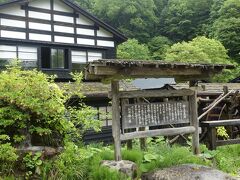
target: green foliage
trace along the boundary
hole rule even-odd
[[[1,140],[0,143],[0,178],[3,175],[8,175],[12,173],[13,171],[14,166],[18,158],[18,156],[15,148],[12,147],[10,143],[2,144],[1,145]]]
[[[26,155],[23,159],[23,164],[24,162],[27,171],[26,174],[26,178],[29,178],[36,173],[36,174],[40,175],[41,171],[40,173],[40,167],[42,164],[43,163],[41,159],[42,153],[40,152],[38,152],[34,154],[31,152],[27,154]]]
[[[239,0],[226,0],[222,6],[219,12],[220,18],[222,18],[226,19],[234,17],[236,18],[240,18],[240,4]]]
[[[100,122],[95,121],[95,111],[80,102],[78,106],[82,108],[70,107],[68,103],[67,103],[73,94],[77,95],[81,98],[84,96],[79,92],[69,92],[67,87],[60,88],[53,82],[53,78],[35,70],[32,71],[22,70],[17,66],[14,65],[13,67],[9,67],[6,71],[1,71],[0,76],[0,132],[9,136],[11,142],[20,145],[21,141],[27,140],[28,134],[35,134],[41,137],[46,136],[55,136],[61,138],[75,134],[82,134],[87,129],[93,128],[98,129]],[[76,86],[80,88],[82,74],[75,76],[76,82]]]
[[[213,81],[218,82],[229,82],[231,80],[235,79],[235,78],[240,76],[240,67],[238,64],[235,69],[231,70],[224,70],[223,73],[216,75],[213,79]]]
[[[226,129],[224,128],[226,127],[218,127],[217,130],[217,134],[220,138],[221,137],[225,139],[229,139],[229,136]]]
[[[197,63],[203,63],[224,64],[231,64],[231,63],[227,54],[227,51],[222,44],[218,41],[213,39],[209,39],[205,37],[199,37],[195,38],[191,41],[187,43],[188,42],[184,42],[175,44],[168,49],[165,56],[165,60],[168,61],[182,62]]]
[[[216,154],[215,158],[217,167],[221,170],[225,172],[230,173],[234,175],[239,175],[240,159],[240,145],[233,145],[229,146],[226,146],[220,147],[216,150]]]
[[[82,8],[87,10],[91,12],[93,9],[94,1],[92,0],[76,0],[74,1],[82,7]]]
[[[158,36],[153,38],[152,38],[150,42],[149,41],[148,45],[151,55],[152,59],[158,60],[162,60],[163,59],[167,49],[172,45],[172,43],[167,37],[163,36]]]
[[[65,144],[65,148],[64,150],[59,156],[55,162],[54,166],[55,168],[55,173],[57,174],[57,178],[60,179],[77,179],[82,180],[80,179],[85,179],[84,177],[86,173],[87,167],[86,168],[86,163],[84,163],[84,158],[78,146],[77,146],[73,143],[68,142]]]
[[[147,29],[152,29],[156,21],[155,10],[156,6],[153,0],[140,0],[142,1],[134,0],[135,1],[129,0],[103,0],[105,1],[99,0],[94,0],[93,13],[98,17],[112,25],[112,26],[117,28],[130,38],[137,38],[141,42],[146,42],[150,36],[150,31],[147,31]]]
[[[147,46],[138,42],[138,40],[134,39],[129,39],[128,41],[118,46],[117,58],[122,59],[129,59],[142,60],[146,60],[150,59],[149,51]]]
[[[112,170],[108,169],[110,168],[104,167],[98,167],[95,169],[93,169],[91,176],[89,179],[90,180],[104,180],[102,179],[107,180],[128,180],[127,176],[123,174],[120,174],[119,172]]]
[[[190,40],[196,36],[199,35],[204,35],[204,30],[205,26],[207,26],[210,16],[210,12],[212,1],[213,0],[197,0],[199,1],[193,0],[168,0],[166,4],[164,9],[162,9],[162,13],[160,15],[161,21],[159,22],[161,31],[161,35],[162,34],[170,38],[175,41]]]
[[[240,54],[239,56],[240,48],[240,44],[239,46],[240,38],[240,18],[231,17],[233,18],[231,18],[226,19],[220,18],[214,23],[213,27],[214,31],[213,36],[214,37],[222,42],[227,49],[229,49],[229,55],[234,58],[236,58],[240,63]]]

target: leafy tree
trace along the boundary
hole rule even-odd
[[[175,41],[190,40],[194,37],[198,35],[202,35],[205,34],[205,27],[208,23],[210,15],[210,10],[212,2],[212,0],[197,0],[199,1],[193,0],[169,0],[167,5],[163,10],[161,14],[161,20],[162,18],[161,27],[161,34],[171,38],[171,39]]]
[[[214,37],[222,42],[227,49],[229,49],[229,55],[233,58],[234,58],[240,62],[240,43],[239,45],[240,39],[240,18],[228,18],[230,19],[225,19],[216,21],[213,28],[215,29],[214,33]]]
[[[79,4],[82,8],[87,10],[91,12],[93,11],[94,1],[95,0],[73,0],[78,4]]]
[[[151,54],[152,59],[161,60],[164,58],[164,55],[166,51],[172,44],[172,43],[167,37],[163,36],[159,36],[152,38],[152,39],[148,44],[149,49]]]
[[[230,17],[240,18],[240,4],[239,0],[226,0],[221,8],[219,12],[220,18],[232,18]]]
[[[117,28],[130,38],[136,38],[141,42],[145,42],[151,37],[151,33],[156,21],[156,18],[154,10],[156,8],[153,0],[140,0],[142,1],[136,0],[95,0],[94,8],[94,12],[97,17],[99,17],[106,22]]]
[[[222,44],[218,41],[213,39],[209,39],[205,37],[198,37],[191,40],[193,41],[188,42],[184,42],[175,44],[168,49],[165,56],[165,60],[168,61],[184,62],[195,63],[206,63],[223,64],[227,64],[231,63],[227,54],[227,51]]]
[[[146,45],[142,44],[139,43],[138,40],[134,39],[129,39],[128,41],[118,46],[117,57],[120,59],[131,59],[142,60],[146,60],[150,59],[150,53],[148,47]]]
[[[229,55],[233,58],[237,59],[239,63],[240,61],[240,43],[239,45],[240,39],[240,1],[238,0],[229,0],[225,1],[222,7],[219,12],[219,18],[215,21],[213,25],[213,29],[212,36],[217,39],[221,41],[228,50],[229,48]]]
[[[205,37],[198,37],[189,42],[184,42],[175,44],[168,49],[165,55],[165,60],[167,61],[195,63],[201,63],[222,64],[232,64],[232,62],[227,54],[227,51],[223,45],[218,41],[213,39],[209,39]],[[239,75],[239,68],[238,68],[234,70],[226,70],[222,73],[218,75],[214,76],[212,80],[218,82],[227,82],[232,79],[233,79]]]

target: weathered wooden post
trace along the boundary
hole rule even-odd
[[[191,119],[190,124],[195,127],[195,132],[193,134],[192,139],[192,143],[193,153],[197,155],[200,154],[199,137],[199,127],[198,112],[197,107],[198,109],[197,100],[197,93],[198,92],[194,91],[194,95],[190,96],[190,97],[189,101],[190,99],[191,115]]]
[[[120,104],[119,95],[118,97],[119,89],[119,81],[111,81],[112,100],[112,133],[114,140],[115,156],[115,160],[118,161],[122,160],[121,153],[121,148],[120,131],[120,110],[119,108]]]

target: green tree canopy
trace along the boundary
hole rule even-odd
[[[153,0],[111,0],[95,0],[94,9],[93,11],[97,17],[99,17],[106,22],[117,28],[123,32],[127,36],[130,38],[135,38],[142,42],[146,42],[148,38],[150,38],[152,30],[155,24],[156,20],[155,12],[154,11],[156,7]]]
[[[167,51],[165,56],[165,60],[168,61],[184,62],[195,63],[205,63],[224,64],[229,64],[230,62],[228,54],[227,56],[227,51],[223,45],[218,41],[213,39],[209,39],[205,37],[198,37],[191,40],[193,41],[187,42],[177,43],[172,46]]]
[[[152,59],[158,60],[162,60],[164,57],[164,55],[166,51],[172,44],[172,43],[167,37],[163,36],[159,36],[152,38],[150,42],[149,41],[148,45],[151,55]]]
[[[212,37],[213,37],[221,41],[225,47],[229,50],[229,55],[233,58],[240,62],[240,34],[240,1],[238,0],[229,0],[225,1],[222,7],[219,12],[219,18],[214,22],[212,30]]]
[[[128,41],[118,46],[117,53],[117,58],[122,59],[131,59],[142,60],[146,60],[150,59],[150,54],[149,50],[147,46],[139,43],[138,40],[134,39],[129,39]]]
[[[160,22],[161,24],[161,34],[162,34],[168,37],[172,37],[170,38],[175,41],[190,40],[197,35],[201,35],[205,34],[204,31],[205,26],[207,25],[209,20],[212,1],[213,0],[169,0],[166,7],[162,10],[161,17],[162,22]]]
[[[234,17],[236,18],[240,18],[240,1],[238,0],[226,0],[221,8],[219,12],[220,18],[230,18]]]

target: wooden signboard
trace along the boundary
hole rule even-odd
[[[175,90],[152,90],[146,91],[142,90],[138,91],[119,91],[119,83],[116,81],[112,81],[111,87],[112,91],[109,95],[112,99],[112,114],[113,122],[112,129],[114,141],[115,153],[115,160],[118,161],[122,159],[121,154],[121,141],[128,141],[141,138],[161,136],[169,136],[189,134],[193,134],[192,143],[193,151],[195,154],[199,154],[199,123],[197,117],[197,95],[195,91],[189,89]],[[146,128],[144,127],[158,126],[161,125],[171,125],[168,127],[153,129]],[[160,102],[149,102],[147,98],[160,100]],[[175,127],[174,124],[183,124],[183,127]]]
[[[175,124],[180,124],[189,123],[190,121],[190,117],[189,102],[187,101],[175,101],[170,102],[151,103],[131,104],[124,104],[122,108],[122,123],[123,129],[127,129],[143,127],[152,126],[164,125]]]

